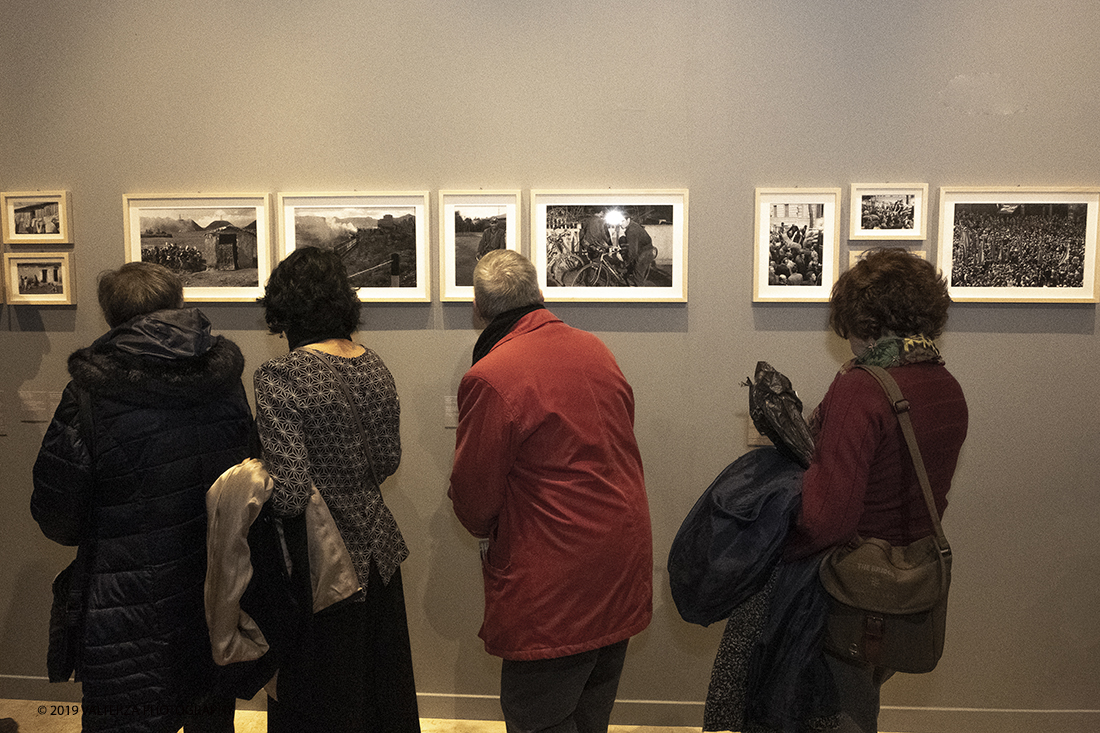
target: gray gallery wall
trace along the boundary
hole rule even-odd
[[[698,725],[720,627],[696,628],[679,620],[669,596],[664,560],[680,520],[719,470],[747,449],[745,377],[765,358],[792,377],[808,407],[818,404],[847,347],[827,331],[823,304],[752,303],[753,199],[755,187],[841,187],[846,195],[852,182],[924,182],[930,187],[929,238],[909,245],[935,258],[939,186],[1100,186],[1096,122],[1100,114],[1100,6],[1093,0],[833,0],[716,0],[378,1],[166,0],[4,0],[0,5],[0,191],[71,190],[77,307],[0,306],[0,697],[71,698],[77,690],[43,682],[49,580],[72,554],[42,538],[29,516],[30,471],[45,425],[25,420],[23,393],[61,391],[67,355],[105,330],[94,299],[95,276],[123,262],[123,193],[431,190],[457,189],[690,189],[687,304],[566,304],[554,312],[607,340],[637,392],[637,425],[654,519],[656,619],[632,644],[615,715],[620,722]],[[972,421],[945,524],[957,555],[946,655],[936,673],[895,679],[884,692],[883,729],[914,731],[1096,730],[1100,725],[1100,484],[1095,471],[1100,424],[1100,345],[1095,304],[956,304],[941,348],[970,400]],[[444,426],[444,397],[455,393],[476,336],[466,304],[439,303],[369,306],[360,338],[384,357],[402,396],[404,460],[385,492],[413,551],[404,571],[423,714],[495,717],[498,661],[484,653],[476,636],[482,605],[476,546],[454,519],[445,496],[454,432]],[[254,303],[203,306],[218,329],[241,344],[250,370],[286,347],[266,332]],[[432,222],[433,277],[439,271]]]

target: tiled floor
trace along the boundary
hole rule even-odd
[[[80,733],[80,715],[59,715],[55,713],[65,712],[65,705],[37,701],[19,700],[0,700],[0,719],[11,718],[18,724],[17,733]],[[504,733],[505,727],[501,721],[485,721],[421,719],[421,733]],[[266,712],[238,710],[235,722],[236,733],[266,733]],[[700,728],[684,727],[611,726],[610,733],[697,733]],[[1,726],[0,733],[12,733]]]

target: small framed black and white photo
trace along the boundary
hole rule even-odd
[[[7,244],[73,244],[71,220],[71,196],[69,191],[38,191],[34,192],[0,192],[0,215],[2,219],[2,241]]]
[[[926,238],[928,199],[928,185],[924,183],[898,183],[864,184],[851,184],[849,240],[922,240]]]

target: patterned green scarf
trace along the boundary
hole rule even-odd
[[[903,337],[888,335],[880,338],[863,355],[852,360],[849,364],[867,364],[887,368],[922,362],[934,362],[942,364],[944,361],[933,341],[922,335],[916,335]]]

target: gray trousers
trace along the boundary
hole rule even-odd
[[[606,733],[624,663],[628,639],[602,648],[561,658],[526,661],[503,661],[501,677],[501,705],[508,733]]]

